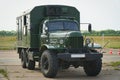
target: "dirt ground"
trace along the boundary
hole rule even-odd
[[[107,66],[108,63],[115,61],[120,61],[120,55],[118,53],[118,49],[112,50],[112,54],[108,53],[110,52],[109,49],[107,49],[103,50],[107,53],[104,53],[103,60],[103,66],[101,72],[98,76],[94,77],[90,77],[86,76],[82,67],[80,67],[76,69],[72,67],[67,70],[60,70],[57,75],[57,77],[53,79],[54,78],[45,78],[42,74],[38,68],[38,67],[37,65],[35,70],[32,70],[24,69],[21,67],[21,63],[19,58],[18,57],[18,53],[17,55],[16,51],[0,51],[0,69],[3,69],[7,71],[7,73],[8,77],[4,77],[1,73],[0,76],[0,80],[120,80],[120,70],[116,70],[112,67],[111,66]]]

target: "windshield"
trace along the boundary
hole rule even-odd
[[[79,29],[77,23],[72,21],[50,21],[46,23],[47,28],[48,26],[48,30],[49,32],[54,31],[63,31],[67,30],[72,31],[79,31]]]

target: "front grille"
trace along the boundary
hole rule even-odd
[[[68,48],[69,52],[79,52],[82,47],[83,49],[83,37],[82,36],[80,37],[69,37],[67,41],[66,47]]]

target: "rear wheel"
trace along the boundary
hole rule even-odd
[[[21,59],[22,67],[24,68],[28,68],[30,70],[34,70],[35,68],[35,61],[29,60],[28,55],[27,57],[27,53],[25,49],[22,49],[21,54]]]
[[[30,70],[34,70],[35,68],[35,61],[29,60],[28,60],[27,64],[27,68]]]
[[[35,68],[35,61],[34,60],[30,60],[28,56],[27,55],[27,60],[26,65],[29,70],[34,70]]]
[[[26,68],[26,64],[27,60],[26,57],[25,50],[22,50],[21,53],[21,63],[23,68]]]
[[[56,76],[57,75],[58,67],[58,60],[56,54],[48,50],[45,50],[42,55],[41,58],[41,62],[40,60],[41,64],[40,62],[41,66],[41,70],[44,76],[47,77],[52,78]]]
[[[86,61],[84,65],[84,70],[88,77],[89,76],[96,76],[100,73],[102,65],[102,60],[100,59],[92,61]]]

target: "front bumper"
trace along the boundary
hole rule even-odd
[[[103,54],[99,53],[61,53],[57,54],[59,59],[66,61],[88,61],[95,60],[99,59],[103,57]]]

